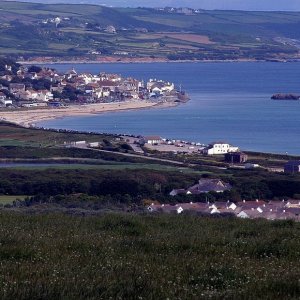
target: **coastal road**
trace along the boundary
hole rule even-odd
[[[90,148],[84,145],[80,145],[73,148],[86,149],[87,149],[104,153],[115,154],[124,156],[129,157],[137,158],[154,161],[160,162],[164,162],[182,166],[186,166],[187,164],[183,162],[176,161],[165,159],[158,158],[140,155],[136,154],[126,153],[116,152],[105,150],[100,149]],[[188,164],[188,166],[192,167],[197,166],[194,164]]]

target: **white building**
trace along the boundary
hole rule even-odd
[[[162,143],[162,138],[158,136],[146,136],[142,138],[142,143],[153,145],[157,145]]]
[[[227,143],[219,142],[218,142],[210,144],[207,148],[206,147],[203,151],[203,153],[209,155],[213,155],[224,154],[232,152],[238,152],[239,150],[239,148],[238,147],[234,147]]]

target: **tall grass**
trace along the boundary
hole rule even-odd
[[[36,216],[8,213],[0,213],[0,299],[209,299],[295,299],[300,297],[300,241],[299,237],[300,225],[289,221],[274,222],[227,219],[209,219],[186,216],[140,216],[115,214],[93,217],[79,217],[54,214]]]

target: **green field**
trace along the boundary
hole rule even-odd
[[[11,204],[16,200],[23,200],[28,196],[15,196],[7,195],[3,195],[1,196],[0,197],[0,205]]]
[[[260,220],[255,222],[232,219],[212,219],[184,216],[142,216],[111,214],[91,217],[75,217],[57,214],[34,216],[1,212],[0,217],[0,262],[0,296],[2,300],[11,299],[237,299],[298,299],[300,295],[299,224],[288,221],[269,222]]]

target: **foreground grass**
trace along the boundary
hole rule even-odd
[[[109,215],[93,217],[80,217],[57,215],[32,216],[19,214],[0,213],[0,299],[197,299],[295,299],[300,297],[299,277],[300,273],[300,244],[299,235],[300,225],[292,222],[243,221],[234,219],[208,219],[185,216],[153,216]]]

